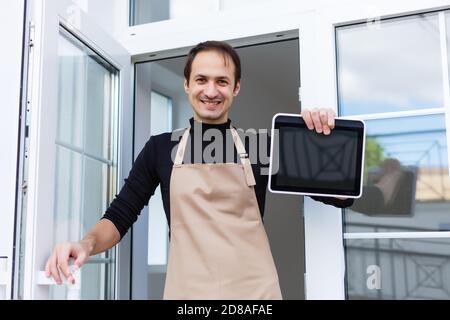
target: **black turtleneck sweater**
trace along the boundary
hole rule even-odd
[[[113,222],[122,238],[137,219],[141,211],[154,193],[156,189],[160,184],[164,210],[170,227],[170,179],[173,163],[172,153],[176,148],[184,130],[172,132],[151,136],[136,159],[122,189],[112,202],[103,217]],[[206,124],[201,124],[190,118],[191,129],[183,163],[213,163],[238,162],[237,152],[234,146],[230,131],[230,119],[225,123],[216,125]],[[269,166],[268,160],[270,149],[270,140],[266,134],[257,133],[251,134],[246,133],[243,138],[246,150],[249,154],[256,183],[255,192],[259,208],[263,217],[266,191],[268,180],[267,170]],[[311,197],[315,200],[341,208],[347,207],[353,204],[353,199],[342,200],[326,197]],[[222,141],[216,140],[219,135]],[[253,146],[257,145],[257,151]]]

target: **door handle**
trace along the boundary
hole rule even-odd
[[[71,272],[75,282],[74,284],[70,283],[63,275],[61,276],[62,284],[63,285],[67,286],[67,300],[81,300],[81,269],[74,271],[71,266]],[[36,285],[48,285],[46,286],[54,285],[58,285],[55,280],[51,277],[46,278],[45,271],[37,271],[36,280]]]

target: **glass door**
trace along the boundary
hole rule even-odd
[[[449,116],[450,112],[449,57],[449,20],[448,3],[433,1],[402,2],[395,6],[380,4],[376,7],[351,4],[323,8],[310,18],[302,21],[299,32],[301,38],[300,47],[302,78],[301,100],[303,106],[321,106],[334,107],[340,116],[364,119],[367,127],[363,197],[346,210],[329,207],[305,198],[306,299],[405,299],[414,298],[448,299],[449,256],[447,246],[450,236],[447,220],[449,199]]]
[[[30,35],[34,44],[30,53],[28,86],[30,106],[27,115],[29,142],[25,144],[27,158],[23,162],[28,188],[22,199],[20,250],[17,261],[18,273],[17,298],[30,299],[113,299],[120,296],[119,292],[123,282],[116,283],[116,276],[127,266],[120,263],[126,260],[126,239],[122,246],[90,258],[76,275],[77,284],[57,286],[43,275],[45,263],[55,245],[64,241],[78,241],[99,220],[120,186],[131,165],[131,150],[126,146],[132,143],[132,123],[130,93],[130,57],[128,52],[90,21],[89,17],[69,1],[47,0],[43,1],[31,1],[31,22],[33,30]]]
[[[370,28],[365,23],[338,27],[336,32],[339,104],[342,115],[354,116],[365,120],[367,127],[367,137],[365,169],[365,180],[363,196],[355,201],[353,206],[343,212],[346,266],[346,299],[450,299],[450,258],[448,246],[450,242],[450,188],[448,152],[449,79],[447,33],[450,10],[441,10],[381,20],[376,28]],[[363,37],[367,44],[362,48],[357,45]]]

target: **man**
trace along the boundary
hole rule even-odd
[[[277,274],[262,221],[268,176],[262,174],[260,159],[248,159],[247,152],[249,146],[244,144],[228,119],[229,110],[240,89],[241,68],[239,57],[232,47],[223,42],[207,41],[196,46],[189,53],[184,72],[185,79],[184,88],[194,112],[189,128],[181,131],[181,140],[168,133],[151,137],[137,158],[123,188],[113,201],[103,217],[81,241],[73,243],[67,242],[56,246],[45,267],[47,276],[52,276],[57,283],[61,283],[60,270],[70,282],[74,281],[68,265],[69,258],[74,258],[75,269],[81,267],[91,256],[107,250],[117,244],[136,220],[142,208],[146,205],[157,186],[161,185],[163,203],[170,229],[170,252],[164,297],[168,299],[282,299]],[[330,109],[314,109],[302,113],[309,129],[329,135],[334,126],[334,112]],[[206,161],[203,153],[210,143],[203,138],[208,129],[219,131],[226,140],[233,141],[231,151],[227,150],[221,157],[219,151],[212,161]],[[348,207],[353,201],[327,198],[314,198],[320,201],[340,207]],[[196,158],[200,149],[200,160]],[[201,136],[198,142],[194,136]]]

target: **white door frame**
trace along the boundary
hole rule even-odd
[[[57,104],[58,64],[58,38],[61,24],[119,70],[119,143],[118,184],[122,184],[123,178],[127,176],[131,167],[132,137],[132,78],[131,61],[129,53],[103,30],[95,25],[79,8],[68,0],[29,0],[30,23],[35,26],[31,34],[34,45],[30,54],[28,87],[30,106],[29,133],[28,192],[26,204],[24,225],[26,229],[23,282],[23,299],[47,299],[49,294],[48,286],[41,278],[45,263],[53,247],[52,232],[48,229],[52,224],[54,204],[55,148]],[[129,283],[129,238],[127,237],[119,245],[117,257],[118,263],[117,272],[121,274],[117,292],[124,293],[116,298],[127,298]]]
[[[253,11],[251,15],[243,9],[204,16],[200,19],[179,19],[130,27],[120,40],[127,48],[135,62],[186,54],[188,48],[199,42],[209,39],[226,39],[233,45],[252,44],[253,40],[260,43],[262,38],[275,39],[278,32],[295,29],[299,29],[301,84],[300,97],[303,107],[325,106],[337,109],[336,61],[335,56],[335,27],[343,24],[369,21],[390,17],[429,11],[448,7],[448,0],[430,0],[396,1],[385,0],[373,1],[359,1],[350,0],[337,3],[332,1],[310,2],[291,2],[285,6],[277,4]],[[342,223],[342,210],[306,198],[304,203],[306,268],[305,283],[307,299],[345,299],[345,262]]]
[[[0,120],[0,129],[1,133],[0,144],[2,155],[0,162],[0,175],[2,179],[0,186],[0,201],[3,205],[0,214],[0,299],[11,299],[13,275],[14,221],[16,206],[16,194],[17,164],[19,136],[19,119],[21,99],[22,72],[23,40],[25,5],[25,0],[11,0],[0,3],[0,37],[7,50],[3,50],[1,55],[2,63],[2,74],[0,78],[0,86],[2,101],[2,116]]]

